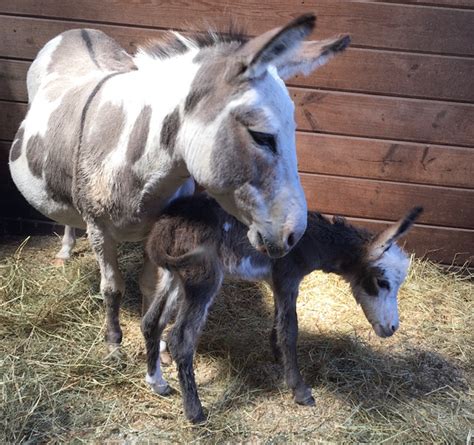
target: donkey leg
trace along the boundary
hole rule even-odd
[[[71,255],[76,243],[76,237],[75,228],[66,225],[64,230],[64,234],[62,238],[62,243],[61,241],[62,246],[59,252],[56,254],[55,259],[56,259],[55,264],[64,264],[65,261],[70,259]]]
[[[106,339],[110,353],[117,350],[122,340],[122,332],[119,320],[119,314],[121,299],[125,288],[125,284],[118,267],[117,254],[117,243],[108,232],[94,223],[88,223],[87,228],[88,236],[100,267],[101,277],[100,288],[104,299],[106,310]]]
[[[303,380],[297,362],[297,341],[298,331],[296,307],[296,302],[298,294],[298,282],[296,285],[288,286],[289,285],[274,286],[274,295],[276,310],[277,341],[281,351],[282,355],[286,381],[288,385],[292,390],[296,402],[303,405],[307,405],[311,406],[315,404],[315,400],[312,396],[311,389]]]
[[[166,344],[160,340],[162,334],[174,310],[178,298],[181,292],[181,288],[178,276],[164,269],[161,270],[162,277],[154,295],[154,297],[143,317],[141,326],[145,341],[147,353],[147,370],[146,381],[151,387],[153,391],[161,395],[166,395],[170,393],[171,389],[162,375],[161,364],[163,349],[166,349]]]
[[[193,423],[200,423],[205,421],[205,417],[198,394],[195,379],[193,367],[193,358],[198,338],[207,317],[207,313],[210,306],[216,293],[215,286],[210,287],[205,290],[201,287],[199,295],[190,295],[187,291],[181,303],[176,322],[169,336],[169,344],[173,358],[176,361],[182,394],[185,414],[186,418]]]

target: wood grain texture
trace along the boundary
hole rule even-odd
[[[206,22],[221,28],[227,26],[232,19],[246,26],[249,34],[256,34],[275,26],[280,26],[294,17],[307,12],[316,12],[318,17],[317,36],[324,36],[344,32],[351,33],[355,45],[446,54],[474,55],[474,11],[449,8],[441,8],[370,2],[360,2],[333,0],[311,0],[292,2],[284,0],[268,0],[264,2],[252,0],[178,0],[171,2],[156,0],[103,0],[99,2],[92,0],[0,0],[0,13],[27,14],[38,16],[87,20],[166,28],[187,29],[203,29]]]
[[[23,103],[13,102],[0,101],[0,139],[7,140],[13,140],[14,137],[19,127],[21,122],[26,114],[27,110],[27,104]]]
[[[413,54],[360,49],[349,49],[345,54],[332,60],[329,64],[316,71],[308,77],[298,76],[288,81],[289,85],[360,92],[447,100],[474,101],[474,59]],[[7,60],[0,60],[0,99],[23,101],[27,101],[26,86],[26,73],[29,66],[29,61]],[[32,33],[32,27],[17,29],[18,34],[30,33],[30,40],[38,40]]]
[[[28,99],[27,94],[26,81],[27,71],[31,63],[26,61],[8,60],[0,59],[0,100],[17,101],[21,101],[26,102]]]
[[[408,143],[397,141],[387,141],[350,137],[305,133],[297,133],[297,150],[299,167],[300,171],[333,175],[376,179],[446,186],[474,188],[474,150],[470,148],[451,147],[425,144]]]
[[[400,0],[384,0],[386,3],[390,3],[406,5],[437,6],[455,8],[459,8],[474,9],[474,0],[404,0],[406,1]]]
[[[419,223],[470,229],[474,228],[474,190],[427,186],[362,179],[329,176],[303,173],[301,178],[309,208],[316,209],[324,213],[341,214],[355,217],[394,220],[399,219],[408,210],[417,205],[423,206],[425,210],[419,219]]]
[[[163,35],[163,31],[132,28],[123,26],[118,26],[90,24],[72,21],[61,21],[9,16],[0,16],[0,40],[2,43],[0,46],[0,56],[6,58],[11,58],[34,59],[39,51],[45,43],[54,37],[63,32],[70,29],[83,28],[89,27],[101,30],[113,37],[128,51],[134,52],[138,44],[150,39],[158,38]]]
[[[307,77],[298,76],[287,82],[292,85],[360,92],[437,99],[467,101],[474,102],[474,59],[446,56],[415,54],[387,51],[349,48],[344,54],[331,60],[328,64],[317,70]]]
[[[290,88],[290,92],[296,106],[296,119],[299,129],[311,131],[326,132],[339,134],[442,144],[448,144],[464,146],[474,146],[474,104],[461,104],[360,94],[312,90],[297,88]]]

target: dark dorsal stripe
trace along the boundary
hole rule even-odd
[[[90,36],[87,30],[83,29],[81,31],[81,36],[84,41],[86,45],[87,50],[91,59],[96,66],[100,69],[100,66],[97,60],[96,56]]]
[[[10,162],[13,162],[17,160],[21,155],[21,150],[23,141],[24,129],[20,128],[16,134],[15,139],[11,147],[10,154]]]
[[[126,155],[127,163],[133,164],[139,160],[143,154],[146,146],[152,111],[151,107],[147,105],[140,112],[135,122],[129,138]]]
[[[80,126],[79,141],[79,151],[81,146],[83,137],[84,126],[87,112],[93,100],[104,84],[106,82],[111,78],[115,76],[120,74],[124,74],[126,72],[115,72],[109,74],[100,80],[94,88],[88,98],[86,102],[82,111],[81,118]]]
[[[180,125],[180,119],[179,112],[178,108],[175,108],[174,111],[166,116],[163,122],[160,135],[160,142],[161,146],[169,151],[173,151],[175,144]]]

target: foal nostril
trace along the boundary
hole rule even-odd
[[[392,324],[391,329],[393,333],[397,330],[397,326],[393,325]]]
[[[265,244],[264,241],[263,237],[260,232],[257,232],[257,236],[258,242],[262,247]]]
[[[290,248],[294,246],[295,242],[295,236],[293,232],[291,232],[288,237],[287,240],[287,246]]]

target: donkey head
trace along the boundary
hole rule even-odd
[[[307,216],[306,202],[297,171],[295,140],[294,106],[283,80],[298,73],[307,73],[347,47],[349,43],[349,36],[339,37],[322,42],[302,42],[311,32],[315,23],[314,15],[305,15],[291,22],[286,27],[274,29],[245,42],[228,42],[201,49],[195,58],[199,67],[184,105],[184,119],[178,140],[183,151],[188,170],[226,210],[249,227],[248,236],[253,247],[273,257],[285,255],[297,242],[305,231]]]
[[[397,240],[406,234],[422,211],[422,207],[415,207],[402,219],[378,234],[368,243],[365,255],[360,268],[350,281],[353,293],[357,301],[361,306],[367,319],[371,324],[376,334],[381,337],[390,337],[399,327],[398,305],[397,298],[399,289],[406,277],[409,265],[409,259],[405,252],[396,244]]]

